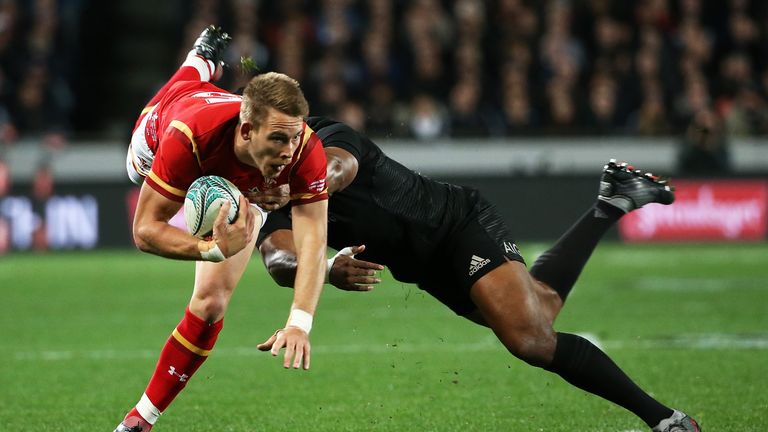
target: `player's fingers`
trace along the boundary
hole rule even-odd
[[[375,271],[374,269],[366,268],[360,268],[356,266],[349,270],[348,274],[353,277],[357,276],[370,277],[374,277],[375,275]]]
[[[280,332],[276,335],[276,339],[272,346],[271,350],[271,354],[274,356],[278,356],[280,349],[284,347],[286,342],[284,332]]]
[[[279,203],[269,202],[263,202],[259,205],[265,210],[269,211],[273,211],[279,208]]]
[[[283,365],[286,369],[290,368],[291,364],[291,359],[293,358],[295,351],[295,345],[293,342],[289,342],[286,346],[286,350],[285,352]]]
[[[231,203],[227,200],[222,203],[221,207],[217,216],[214,222],[214,225],[226,224],[230,208],[231,208]]]
[[[310,361],[311,347],[308,341],[304,349],[304,369],[307,370],[310,368]]]
[[[259,195],[257,204],[259,204],[263,209],[271,211],[279,209],[288,203],[290,199],[290,190],[288,185],[281,185],[281,186],[267,190]]]
[[[304,356],[304,347],[302,346],[297,346],[293,363],[293,368],[296,369],[300,368],[303,362]]]
[[[269,351],[272,347],[274,344],[274,340],[271,339],[257,345],[257,349],[261,351]]]
[[[354,260],[353,263],[355,267],[367,269],[378,270],[383,270],[384,266],[380,264],[372,262],[365,261],[359,260]]]
[[[349,291],[364,292],[370,291],[373,290],[373,286],[371,285],[355,284],[351,284],[350,287]]]
[[[347,291],[361,292],[370,291],[373,289],[373,285],[369,284],[357,283],[350,279],[351,280],[347,280],[342,284],[337,287],[341,289]]]
[[[371,285],[380,283],[381,281],[380,279],[373,277],[361,276],[357,276],[359,277],[353,277],[349,278],[349,282],[356,284]]]
[[[261,351],[267,351],[271,349],[275,342],[277,338],[277,334],[282,330],[278,330],[269,337],[266,341],[262,343],[257,345],[257,349]]]
[[[244,195],[250,203],[258,205],[261,207],[267,209],[265,208],[266,202],[266,200],[263,194],[258,193],[254,192],[246,192]]]
[[[246,226],[248,222],[248,218],[250,214],[250,207],[247,198],[241,195],[238,200],[239,204],[237,223],[240,223]]]
[[[360,246],[355,246],[351,247],[352,256],[353,255],[355,255],[361,253],[365,250],[365,245],[358,245]]]

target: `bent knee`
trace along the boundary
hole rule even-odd
[[[196,315],[210,324],[215,322],[224,317],[229,303],[229,296],[218,294],[212,294],[210,295],[194,295],[190,303],[190,310]]]
[[[556,335],[554,331],[551,327],[544,328],[529,327],[527,328],[517,329],[501,340],[510,353],[529,364],[535,366],[542,367],[551,363],[556,347]]]

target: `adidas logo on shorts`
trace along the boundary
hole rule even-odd
[[[473,255],[471,259],[470,265],[469,276],[473,275],[479,270],[486,265],[492,260],[483,258]]]

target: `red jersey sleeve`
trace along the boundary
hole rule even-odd
[[[291,200],[294,205],[300,205],[328,199],[328,194],[326,182],[326,175],[327,163],[321,140],[310,127],[305,124],[305,128],[302,148],[300,148],[301,153],[295,170],[290,181]]]
[[[179,202],[183,202],[188,188],[192,182],[202,175],[198,151],[191,131],[183,122],[173,121],[160,139],[160,143],[152,165],[151,170],[146,178],[148,185],[167,198]]]

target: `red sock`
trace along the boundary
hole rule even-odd
[[[223,319],[210,325],[202,319],[196,316],[187,307],[184,317],[167,341],[162,350],[156,368],[142,399],[134,410],[129,415],[135,411],[150,423],[154,424],[157,418],[170,404],[179,392],[184,388],[191,377],[207,358],[223,326]]]

